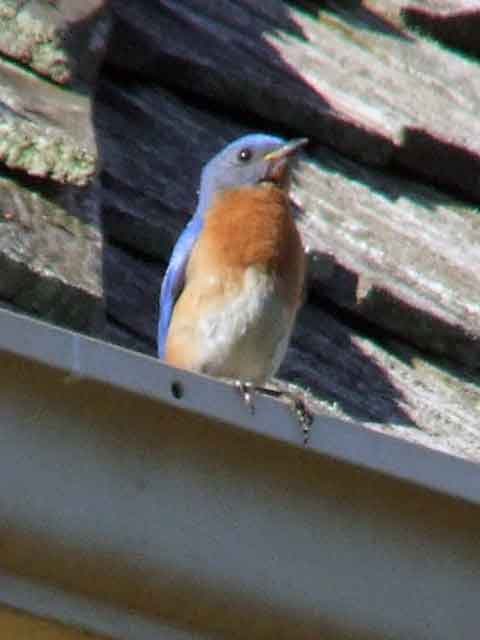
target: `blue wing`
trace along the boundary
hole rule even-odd
[[[188,261],[193,247],[203,225],[203,220],[201,216],[195,215],[187,225],[179,237],[176,243],[165,275],[162,284],[160,298],[160,315],[159,319],[157,345],[159,358],[164,358],[165,344],[172,313],[174,305],[183,288],[185,281],[185,274]]]

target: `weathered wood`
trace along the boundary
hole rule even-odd
[[[53,0],[0,0],[0,53],[25,65],[37,73],[55,82],[72,86],[86,80],[90,85],[97,72],[109,26],[109,15],[106,9],[106,0]],[[82,52],[81,56],[76,55],[80,48]]]
[[[480,198],[480,124],[474,116],[480,108],[480,75],[476,64],[410,32],[385,33],[385,28],[372,28],[372,22],[351,21],[347,10],[334,12],[321,7],[308,11],[271,0],[259,4],[250,0],[223,0],[214,4],[193,0],[184,2],[139,0],[133,4],[117,1],[113,3],[117,19],[108,63],[202,94],[231,109],[255,114],[278,126],[307,135],[368,163],[402,166],[442,186],[455,189],[475,199]]]
[[[0,178],[0,298],[23,310],[32,311],[53,322],[67,325],[81,330],[99,326],[102,305],[101,264],[99,257],[101,252],[102,240],[99,229],[82,222],[35,191],[22,188],[9,179]]]
[[[441,0],[424,0],[420,2],[411,2],[403,9],[403,17],[408,25],[420,29],[425,33],[451,46],[456,47],[476,56],[480,56],[480,7],[478,2]]]
[[[103,292],[108,320],[100,336],[154,356],[160,283],[173,243],[194,208],[201,166],[228,141],[252,129],[312,136],[312,145],[299,166],[293,197],[306,208],[299,224],[311,256],[311,296],[303,310],[277,384],[282,388],[294,384],[309,390],[308,403],[317,410],[355,420],[371,428],[480,461],[479,377],[452,360],[478,367],[480,319],[479,218],[476,208],[394,172],[409,167],[419,177],[477,198],[479,193],[477,115],[480,92],[478,66],[404,28],[403,1],[351,3],[349,7],[303,0],[290,5],[272,0],[222,0],[217,3],[140,0],[115,3],[117,19],[113,45],[100,77],[94,113],[96,141],[89,126],[93,71],[80,73],[79,59],[99,61],[105,41],[103,3],[84,2],[87,13],[66,32],[67,4],[55,3],[61,9],[51,42],[70,64],[70,88],[62,90],[0,57],[2,116],[20,140],[28,126],[26,152],[12,137],[2,159],[13,158],[6,195],[0,191],[0,254],[7,269],[0,270],[0,299],[65,323],[65,304],[76,321]],[[92,161],[89,169],[74,160],[71,172],[47,164],[43,151],[58,134],[75,150],[87,149]],[[52,15],[49,2],[14,3],[0,0],[0,8],[16,5],[10,26],[25,24],[21,12],[42,6],[39,16]],[[25,56],[25,65],[59,82],[63,79],[41,69],[38,49]],[[100,193],[88,182],[95,167],[97,145],[103,161]],[[106,241],[100,256],[97,207],[103,203]],[[23,193],[24,176],[37,172],[37,192]],[[94,278],[103,259],[104,289]],[[69,297],[77,290],[88,293],[85,302]],[[73,235],[66,210],[77,219]],[[358,160],[352,161],[332,150],[333,146]],[[77,89],[83,84],[88,96],[82,99]],[[10,39],[8,57],[14,53],[15,40]],[[448,355],[443,361],[430,352]]]
[[[381,340],[362,335],[321,308],[319,304],[310,303],[301,312],[287,356],[276,382],[277,388],[303,393],[310,409],[338,417],[355,420],[367,427],[480,462],[480,424],[478,417],[480,406],[479,377],[428,356],[405,344],[385,337]],[[156,325],[158,320],[157,297],[163,267],[154,263],[150,264],[118,247],[107,245],[105,270],[109,320],[103,336],[124,346],[155,356]]]
[[[0,56],[0,161],[12,169],[24,171],[30,175],[79,186],[86,186],[95,174],[97,154],[94,134],[91,124],[91,98],[92,84],[102,60],[108,34],[109,20],[105,10],[105,0],[87,0],[80,4],[74,0],[62,0],[52,3],[41,0],[0,0],[0,52],[9,57]],[[59,87],[37,75],[31,74],[31,69],[67,86],[67,89]],[[19,61],[30,69],[19,67]]]
[[[162,264],[149,263],[106,241],[104,248],[104,284],[108,315],[115,325],[122,326],[139,339],[146,342],[150,347],[150,353],[155,353],[156,337],[158,314],[158,293],[164,271]]]
[[[108,23],[102,0],[88,0],[80,5],[72,0],[62,0],[56,3],[33,0],[25,2],[0,0],[0,177],[0,274],[0,299],[59,323],[83,330],[98,331],[103,310],[102,269],[102,242],[96,180],[97,150],[91,118],[93,82],[105,48]],[[53,81],[64,83],[66,87],[58,87]]]
[[[37,77],[4,60],[0,60],[0,160],[9,168],[23,171],[32,176],[48,178],[57,182],[83,186],[87,185],[94,175],[96,167],[96,151],[94,135],[91,126],[90,101],[88,97],[68,92],[44,81]]]
[[[403,343],[384,337],[380,339],[362,335],[336,320],[316,306],[308,305],[301,315],[285,362],[280,371],[281,377],[308,389],[307,404],[321,412],[357,421],[369,428],[380,430],[395,436],[456,455],[480,461],[480,423],[478,419],[480,408],[480,378],[459,367],[453,367],[445,361],[430,357]]]
[[[293,194],[306,210],[301,225],[305,245],[311,250],[311,287],[318,293],[425,349],[444,354],[474,367],[480,362],[480,273],[477,267],[480,261],[480,218],[476,209],[417,183],[381,173],[345,159],[323,147],[300,165]],[[119,242],[167,262],[175,240],[194,208],[201,165],[228,140],[246,132],[242,128],[187,104],[167,91],[138,84],[124,87],[103,77],[97,98],[96,117],[98,137],[105,156],[102,193],[105,229]],[[121,136],[128,129],[129,139]]]
[[[52,80],[63,83],[70,78],[70,71],[67,53],[61,45],[58,26],[62,19],[62,14],[53,3],[41,2],[24,2],[17,0],[3,0],[0,4],[0,29],[2,33],[0,40],[0,52],[5,55],[18,61]]]
[[[136,81],[125,86],[122,80],[114,82],[105,71],[101,74],[94,115],[98,143],[102,154],[102,186],[103,220],[105,231],[117,241],[143,253],[167,261],[176,239],[195,208],[201,168],[208,159],[227,143],[245,131],[241,126],[226,121],[190,104],[158,86],[152,87]]]
[[[442,354],[476,368],[480,363],[480,273],[477,267],[480,262],[480,216],[476,209],[416,183],[368,169],[323,150],[317,153],[314,160],[302,164],[294,193],[307,212],[301,223],[305,245],[309,247],[311,258],[312,286],[319,294],[428,351]]]

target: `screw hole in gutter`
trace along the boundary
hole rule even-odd
[[[184,393],[184,389],[182,383],[178,381],[173,381],[171,384],[171,392],[174,398],[176,399],[180,399],[183,397]]]

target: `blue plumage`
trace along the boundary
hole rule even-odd
[[[195,213],[176,243],[161,288],[158,333],[158,355],[169,364],[218,376],[234,377],[261,382],[275,373],[285,353],[301,298],[305,268],[305,262],[301,240],[290,212],[288,197],[289,160],[306,142],[305,138],[288,142],[278,137],[262,134],[249,134],[229,144],[206,164],[201,175],[199,198]]]
[[[231,187],[252,184],[261,176],[258,163],[247,163],[237,162],[238,154],[244,149],[251,149],[253,153],[261,155],[263,150],[277,147],[285,143],[281,138],[263,134],[249,134],[234,141],[228,145],[208,162],[202,170],[199,198],[196,210],[192,218],[177,240],[161,287],[157,346],[159,358],[164,358],[166,338],[174,305],[184,285],[186,267],[190,254],[203,225],[203,216],[211,204],[215,194],[224,189]],[[264,167],[260,166],[260,171],[264,171]]]

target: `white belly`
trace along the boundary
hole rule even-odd
[[[275,287],[272,277],[254,267],[250,267],[245,274],[242,290],[239,295],[231,298],[228,304],[219,309],[213,308],[197,322],[197,338],[201,346],[202,358],[200,369],[209,375],[227,377],[260,383],[274,375],[285,355],[294,321],[296,309],[291,309],[280,297]]]

